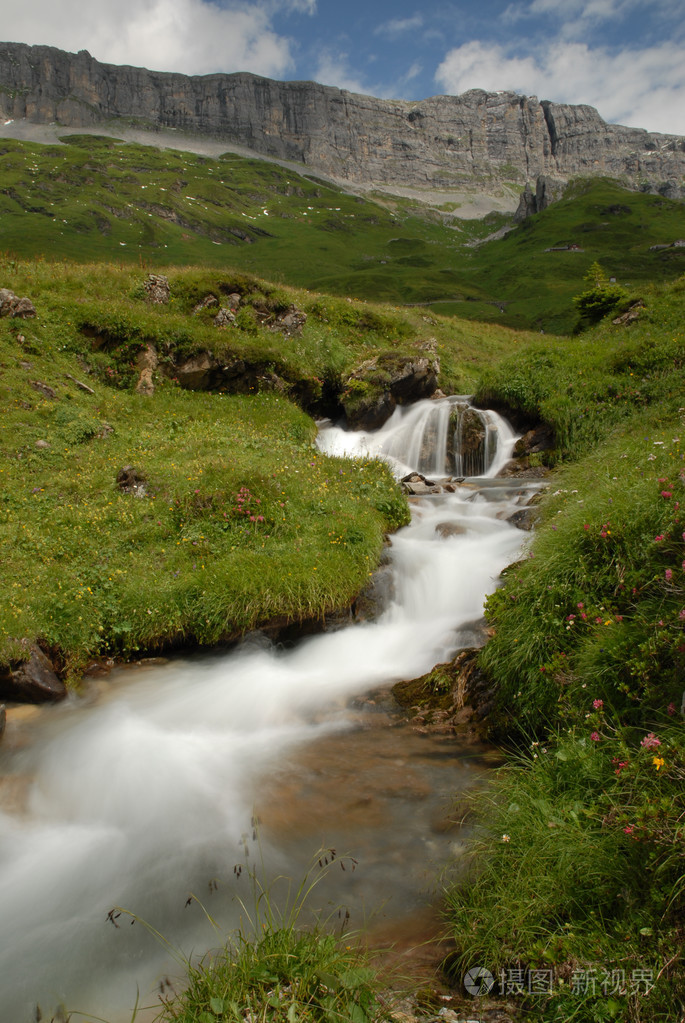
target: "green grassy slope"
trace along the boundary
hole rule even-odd
[[[436,303],[434,312],[561,333],[570,331],[576,319],[570,298],[582,289],[582,278],[591,262],[599,260],[610,274],[636,287],[648,280],[672,279],[685,270],[685,248],[650,251],[652,245],[667,245],[685,236],[685,204],[628,191],[609,181],[579,182],[563,200],[523,223],[504,238],[475,247],[468,245],[502,225],[502,216],[491,216],[482,221],[461,221],[448,214],[444,220],[408,204],[369,201],[269,163],[226,154],[218,160],[91,136],[65,136],[66,145],[39,145],[7,140],[0,141],[0,248],[17,256],[142,262],[151,267],[188,264],[238,267],[273,280],[330,293],[399,304]],[[545,252],[574,243],[584,251]]]
[[[486,614],[495,634],[481,654],[481,665],[496,685],[500,733],[518,746],[485,801],[481,800],[471,877],[448,888],[447,897],[455,946],[454,977],[476,964],[498,970],[540,970],[537,993],[528,993],[528,972],[518,1002],[531,1020],[681,1021],[685,1005],[682,921],[685,913],[685,737],[681,707],[685,675],[685,407],[685,277],[670,286],[646,289],[644,318],[624,328],[605,322],[564,346],[530,347],[517,361],[492,368],[483,390],[528,410],[534,408],[558,429],[559,453],[566,458],[541,506],[542,520],[529,546],[528,556],[505,572],[503,584],[487,602]]]
[[[175,642],[213,643],[280,614],[297,619],[349,604],[377,562],[384,531],[404,521],[407,509],[385,467],[324,459],[313,450],[314,423],[288,396],[311,408],[336,410],[347,373],[375,354],[417,355],[430,340],[442,362],[445,388],[466,391],[490,358],[537,339],[494,326],[462,326],[412,310],[370,305],[279,287],[241,273],[198,268],[170,269],[171,300],[166,306],[149,305],[143,283],[147,274],[138,267],[0,260],[0,285],[34,301],[36,319],[0,319],[0,411],[3,427],[0,449],[0,540],[4,551],[0,597],[0,663],[22,653],[21,641],[38,637],[61,652],[74,676],[89,657],[105,653],[123,654]],[[221,364],[240,363],[240,373],[219,389],[241,393],[198,393],[182,389],[174,378],[175,362],[204,351],[219,355]],[[236,326],[220,330],[212,325],[212,309],[195,315],[194,306],[210,292],[221,298],[233,291],[243,296]],[[286,337],[269,329],[269,318],[294,303],[309,314],[301,336]],[[159,356],[151,397],[136,393],[140,355],[151,344]],[[117,473],[128,464],[146,477],[145,497],[122,493],[116,484]]]
[[[666,245],[685,238],[685,204],[653,195],[631,192],[608,180],[577,181],[568,189],[563,199],[525,221],[503,239],[483,245],[473,256],[471,266],[463,269],[494,297],[502,300],[506,309],[498,321],[514,326],[524,324],[557,333],[570,332],[576,320],[571,297],[583,290],[582,279],[591,264],[598,260],[608,274],[635,292],[651,281],[674,279],[685,271],[685,246],[653,250],[651,246]],[[488,310],[466,304],[455,307],[460,315],[483,319]]]

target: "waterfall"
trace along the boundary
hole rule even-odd
[[[447,398],[422,401],[408,407],[397,407],[388,422],[379,430],[372,432],[357,431],[351,432],[329,425],[321,432],[320,445],[324,451],[333,454],[367,455],[384,457],[392,464],[398,478],[414,470],[428,477],[447,478],[494,477],[511,455],[516,436],[503,418],[493,411],[474,408],[466,396],[453,396]]]
[[[46,1016],[59,1004],[118,1023],[130,1020],[137,987],[145,1004],[177,965],[143,927],[122,917],[117,928],[106,919],[113,906],[122,906],[148,921],[186,954],[201,953],[219,940],[196,905],[184,908],[189,891],[206,898],[208,879],[222,879],[209,910],[225,930],[236,925],[233,865],[240,860],[255,806],[271,792],[262,821],[262,858],[278,872],[301,879],[303,862],[286,856],[277,825],[289,806],[300,807],[308,824],[307,841],[331,842],[331,827],[318,810],[306,811],[313,780],[289,800],[278,787],[280,775],[304,749],[320,748],[322,761],[340,736],[343,763],[351,756],[344,745],[357,729],[350,698],[398,680],[417,677],[472,642],[473,626],[502,569],[519,555],[523,535],[506,521],[520,499],[521,485],[493,479],[483,488],[472,485],[412,503],[412,524],[393,536],[389,553],[395,596],[379,619],[307,639],[290,652],[252,641],[233,651],[186,658],[143,671],[125,670],[56,706],[42,709],[26,733],[10,713],[0,756],[0,996],[3,1017],[12,1023],[34,1021],[38,1003]],[[382,453],[400,471],[413,469],[432,474],[495,474],[514,440],[511,432],[495,413],[477,413],[483,435],[464,451],[470,406],[462,399],[449,399],[400,410],[378,434],[355,434],[331,428],[321,432],[322,450]],[[360,899],[392,902],[411,874],[426,871],[426,833],[402,840],[417,815],[416,795],[408,793],[403,820],[390,816],[353,877]],[[369,779],[362,769],[335,816],[347,852],[368,841],[369,820],[352,830],[356,805],[367,806]],[[389,757],[387,771],[407,778],[412,764],[402,747]],[[392,793],[393,815],[401,805],[399,790]],[[450,456],[450,435],[463,438]],[[377,784],[385,792],[389,785],[387,772]],[[459,765],[459,755],[441,754]]]

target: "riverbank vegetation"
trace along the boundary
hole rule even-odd
[[[475,965],[487,968],[529,1019],[559,1020],[680,1021],[685,1007],[685,738],[683,734],[683,691],[685,687],[685,334],[682,329],[685,281],[664,289],[649,289],[640,318],[627,327],[606,322],[557,348],[535,346],[516,362],[489,370],[480,392],[540,415],[556,429],[558,469],[541,508],[542,520],[524,560],[505,571],[503,584],[487,602],[487,616],[495,634],[481,655],[481,665],[499,688],[493,731],[514,750],[481,809],[471,878],[448,887],[447,902],[455,951],[451,966],[455,980]]]

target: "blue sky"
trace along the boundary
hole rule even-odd
[[[513,91],[559,102],[590,103],[609,121],[685,135],[685,1],[679,0],[448,0],[423,7],[414,0],[261,0],[251,3],[230,0],[88,0],[31,0],[14,5],[2,16],[5,40],[54,45],[73,51],[86,48],[99,60],[191,74],[245,70],[279,79],[313,80],[366,94],[390,98],[419,99],[442,93],[457,94],[471,88]]]

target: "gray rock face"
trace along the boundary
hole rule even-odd
[[[562,182],[579,175],[604,175],[624,180],[631,187],[657,191],[669,197],[685,197],[685,138],[607,124],[593,107],[557,104],[507,92],[493,94],[474,89],[460,96],[440,96],[415,102],[376,99],[309,82],[278,82],[245,73],[189,76],[101,64],[84,51],[74,55],[51,47],[0,43],[0,113],[3,117],[76,127],[93,126],[112,119],[136,117],[156,126],[213,136],[275,158],[299,162],[328,175],[353,182],[411,186],[446,190],[479,182],[524,184],[542,176]]]

